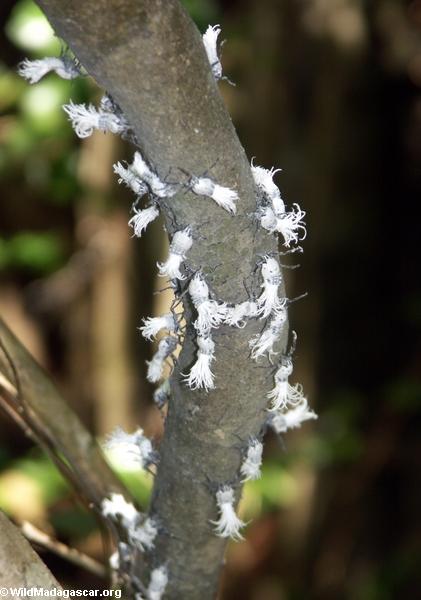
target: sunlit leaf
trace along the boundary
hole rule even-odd
[[[36,521],[45,518],[46,510],[42,487],[40,482],[25,473],[21,472],[18,466],[7,469],[0,474],[0,508],[15,518],[23,520],[32,520]]]
[[[251,518],[255,518],[263,511],[289,506],[293,503],[297,496],[297,485],[293,476],[281,465],[274,463],[268,463],[263,465],[262,470],[262,475],[259,480],[247,482],[245,486],[241,505],[241,509],[247,519]]]
[[[20,0],[15,5],[5,29],[6,33],[10,40],[23,50],[32,52],[41,55],[48,54],[52,54],[56,55],[60,53],[60,44],[46,18],[41,10],[35,3],[30,0]]]
[[[21,106],[23,114],[35,131],[46,133],[55,132],[58,128],[62,127],[66,124],[67,120],[62,109],[63,104],[68,98],[69,84],[56,78],[50,78],[40,82],[36,86],[28,87],[27,91],[23,96],[21,100]]]
[[[142,507],[146,507],[149,501],[150,496],[153,483],[153,476],[149,473],[136,466],[134,462],[125,460],[124,455],[114,451],[106,450],[105,454],[113,469]]]
[[[9,262],[17,266],[27,268],[38,273],[49,272],[58,267],[62,262],[64,257],[63,246],[57,234],[46,232],[22,232],[14,236],[8,240]]]
[[[33,455],[15,462],[14,467],[15,469],[31,478],[38,483],[41,489],[44,502],[49,505],[59,498],[63,497],[69,488],[68,485],[57,468],[45,455],[41,454],[36,450]]]

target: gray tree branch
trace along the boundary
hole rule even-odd
[[[55,386],[29,353],[0,318],[0,396],[3,400],[2,408],[32,437],[43,446],[76,489],[82,498],[93,504],[99,510],[102,499],[112,493],[120,493],[130,499],[127,491],[107,464],[95,440],[61,396]]]
[[[198,30],[177,0],[38,0],[58,35],[65,40],[86,69],[120,106],[134,130],[142,153],[162,177],[172,181],[184,180],[181,169],[197,176],[210,170],[210,176],[220,184],[238,190],[238,215],[232,217],[211,201],[188,192],[176,195],[163,208],[169,234],[188,225],[192,226],[195,242],[188,258],[191,269],[202,269],[211,288],[218,299],[236,303],[247,299],[244,282],[254,294],[259,292],[259,274],[255,268],[259,253],[277,250],[275,239],[255,230],[250,215],[255,209],[255,191],[248,160],[239,141],[210,69]],[[187,372],[195,353],[195,332],[191,324],[192,308],[186,295],[183,301],[189,324],[179,362],[171,379],[171,397],[164,437],[160,449],[161,459],[155,482],[151,510],[159,519],[161,527],[154,552],[146,557],[150,568],[166,563],[170,578],[165,598],[206,599],[215,596],[226,541],[216,536],[210,521],[217,518],[215,492],[218,485],[231,482],[240,496],[239,472],[242,448],[250,437],[260,431],[266,416],[266,394],[272,383],[269,370],[256,367],[249,357],[248,339],[262,328],[262,322],[251,321],[242,331],[223,326],[212,333],[216,348],[216,389],[208,394],[202,391],[191,391],[183,385],[181,373]],[[139,575],[145,576],[140,564]]]

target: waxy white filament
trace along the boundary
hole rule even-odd
[[[261,470],[263,447],[262,443],[256,438],[252,438],[249,443],[247,450],[247,453],[241,466],[240,471],[243,477],[242,481],[244,482],[248,480],[254,480],[258,479],[261,475]]]
[[[286,300],[285,298],[280,299],[278,296],[278,289],[282,281],[280,267],[277,261],[272,256],[266,256],[262,266],[262,272],[263,282],[261,286],[263,290],[257,301],[259,314],[262,318],[266,318],[273,312],[282,309],[285,304]]]
[[[279,434],[284,433],[289,430],[301,427],[302,423],[309,420],[313,420],[318,418],[316,413],[313,410],[309,409],[308,403],[306,398],[303,398],[299,404],[288,410],[283,412],[275,412],[271,418],[270,423],[275,432]]]
[[[173,313],[169,313],[158,317],[149,317],[143,320],[144,325],[138,328],[142,334],[145,339],[150,340],[154,339],[161,330],[166,330],[170,332],[176,332],[178,328],[178,321],[176,317]]]
[[[238,200],[238,195],[235,191],[216,183],[209,178],[203,177],[192,177],[190,181],[190,185],[193,192],[198,195],[206,196],[212,199],[221,207],[232,214],[236,214],[236,208],[235,201]]]
[[[128,129],[128,125],[124,118],[120,115],[105,111],[100,108],[98,109],[91,104],[87,106],[83,104],[74,104],[72,101],[68,104],[63,105],[63,109],[67,114],[75,132],[79,138],[85,138],[90,136],[95,129],[105,132],[110,132],[116,134],[120,134],[125,133]]]
[[[242,540],[243,538],[239,530],[246,525],[236,514],[234,507],[234,492],[232,487],[228,486],[223,486],[216,494],[216,500],[220,515],[218,520],[211,522],[216,526],[215,531],[218,536],[226,538],[228,537],[237,540]]]
[[[143,196],[148,192],[148,188],[146,184],[135,175],[130,169],[125,167],[119,162],[115,164],[114,163],[113,168],[114,172],[119,176],[118,182],[119,184],[124,183],[128,187],[139,197]]]
[[[216,80],[220,80],[222,77],[222,66],[218,54],[217,40],[221,30],[220,26],[218,25],[213,26],[209,25],[206,31],[202,36],[203,42],[210,65],[214,76]]]
[[[200,336],[205,337],[209,332],[211,328],[218,327],[226,318],[228,309],[226,303],[220,303],[210,299],[208,286],[200,273],[196,273],[190,282],[188,289],[193,303],[198,313],[198,317],[194,323],[195,328]]]
[[[187,253],[191,249],[193,242],[190,226],[186,228],[175,233],[171,242],[169,250],[169,258],[163,263],[158,263],[159,275],[168,277],[171,279],[185,280],[186,276],[180,272],[180,267]]]
[[[198,349],[197,358],[189,373],[185,378],[187,385],[192,389],[203,388],[207,391],[214,388],[214,376],[211,370],[211,364],[214,359],[215,344],[214,343],[210,336],[205,337],[199,336],[197,338]]]
[[[42,59],[32,60],[26,59],[20,63],[18,70],[18,74],[32,84],[36,83],[42,79],[46,74],[53,71],[59,76],[64,79],[71,80],[81,75],[80,70],[76,63],[73,59],[66,57],[47,57]]]
[[[134,216],[130,219],[128,223],[133,229],[135,237],[140,237],[149,224],[155,220],[159,215],[159,209],[154,205],[147,208],[139,210],[135,208],[134,211]]]
[[[118,427],[110,434],[104,444],[106,449],[119,451],[125,458],[127,462],[133,462],[138,464],[143,468],[147,468],[155,459],[155,455],[151,441],[143,434],[143,429],[139,428],[134,433],[129,433]]]
[[[178,342],[177,338],[171,336],[167,336],[160,341],[159,343],[157,352],[153,356],[151,361],[146,361],[147,367],[147,378],[149,382],[156,383],[162,378],[165,360],[173,353],[177,346]]]
[[[255,336],[248,342],[251,349],[251,356],[254,360],[258,360],[258,358],[268,353],[270,361],[276,353],[273,349],[274,344],[278,341],[285,325],[287,318],[286,308],[284,307],[276,311],[269,324],[269,326],[259,335]]]
[[[293,369],[292,360],[288,357],[284,357],[281,362],[280,366],[276,372],[274,377],[275,383],[274,387],[267,395],[272,402],[271,406],[269,410],[274,411],[298,404],[304,399],[302,387],[299,383],[293,386],[288,383],[288,378],[292,373]]]
[[[166,587],[168,583],[168,572],[166,566],[162,566],[152,570],[148,587],[146,592],[146,596],[147,600],[162,600]]]
[[[134,155],[133,163],[129,166],[130,170],[148,186],[152,194],[160,198],[172,197],[177,191],[177,186],[169,184],[161,180],[157,174],[152,170],[143,158],[138,150]]]

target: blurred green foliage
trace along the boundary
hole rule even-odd
[[[255,118],[247,135],[266,156],[277,160],[273,144],[284,145],[283,158],[302,186],[308,179],[309,187],[300,189],[309,205],[308,217],[315,221],[315,258],[306,253],[310,292],[325,285],[318,310],[328,313],[326,320],[335,329],[328,340],[326,323],[320,322],[318,349],[326,381],[319,395],[320,417],[316,424],[306,426],[304,431],[287,436],[282,449],[272,437],[265,446],[266,456],[260,480],[246,483],[240,510],[245,521],[284,512],[302,499],[300,470],[329,482],[317,500],[326,506],[324,513],[314,506],[310,507],[316,514],[313,533],[315,576],[328,581],[332,571],[330,562],[318,567],[317,556],[323,550],[339,554],[353,545],[348,539],[347,522],[352,510],[362,520],[361,531],[370,529],[368,521],[379,522],[378,530],[373,526],[367,552],[366,570],[348,582],[344,569],[344,588],[350,600],[393,600],[400,585],[414,571],[421,557],[412,548],[392,542],[393,552],[383,551],[382,532],[392,533],[394,523],[380,521],[383,515],[395,514],[395,481],[382,488],[382,452],[368,492],[363,491],[352,507],[341,503],[341,482],[352,473],[351,489],[358,480],[368,458],[369,437],[381,423],[375,450],[388,441],[384,433],[399,436],[402,427],[402,448],[421,404],[421,388],[414,363],[397,376],[393,366],[396,342],[388,332],[390,371],[371,393],[352,378],[364,360],[363,349],[349,339],[356,324],[352,321],[348,332],[346,306],[351,306],[350,317],[362,318],[366,304],[367,282],[362,275],[362,264],[375,259],[374,250],[362,246],[362,256],[355,259],[356,239],[375,239],[376,230],[369,216],[387,201],[382,188],[380,202],[365,181],[372,175],[364,170],[362,191],[369,190],[370,197],[357,193],[367,205],[362,212],[354,197],[347,206],[337,187],[335,164],[339,147],[352,174],[339,176],[345,189],[352,189],[359,175],[352,158],[352,140],[337,137],[330,127],[340,115],[349,121],[357,155],[367,162],[356,112],[346,113],[356,96],[360,112],[376,97],[368,82],[376,77],[373,54],[367,75],[359,63],[335,61],[343,52],[330,42],[324,49],[322,27],[332,25],[335,36],[346,24],[347,15],[334,22],[335,12],[354,10],[359,2],[303,3],[322,13],[318,26],[308,38],[296,24],[286,36],[288,24],[299,3],[278,3],[286,7],[279,22],[268,22],[265,12],[250,3],[239,8],[230,26],[238,37],[239,70],[250,65],[246,40],[254,34],[254,71],[244,78],[250,90],[256,90]],[[50,274],[65,264],[75,250],[71,218],[84,191],[78,179],[79,143],[61,107],[71,98],[76,102],[94,101],[99,92],[88,77],[69,82],[51,74],[33,87],[0,62],[0,176],[2,180],[4,213],[0,243],[0,275],[32,278]],[[39,494],[44,508],[58,536],[82,538],[97,529],[97,520],[77,502],[70,488],[41,450],[25,450],[22,457],[12,461],[10,449],[0,445],[0,506],[14,512],[8,476],[24,477]],[[39,8],[30,0],[18,0],[5,27],[7,38],[30,59],[61,53],[62,47]],[[262,578],[279,597],[308,600],[308,592],[294,594],[293,576],[278,573],[278,563],[290,559],[284,547]],[[151,475],[141,471],[127,471],[120,465],[112,465],[142,507],[148,504],[152,483]],[[215,0],[182,0],[201,31],[220,20],[220,3]],[[357,263],[355,276],[348,272],[346,261],[323,281],[324,256],[319,256],[322,237],[337,256]],[[407,295],[404,302],[406,320],[413,328],[421,322],[421,295]],[[330,379],[333,362],[338,368],[356,358],[357,365],[340,371],[343,380]],[[365,115],[363,132],[373,142],[378,134]],[[359,343],[369,347],[368,355],[382,354],[381,344],[373,334],[373,344]],[[316,218],[327,211],[329,228],[317,230]],[[388,97],[387,76],[382,71],[379,85],[382,97]],[[238,96],[237,116],[239,121],[248,119],[247,113]],[[386,136],[394,112],[390,109],[381,125]],[[378,376],[372,366],[363,365],[362,370],[374,381]],[[259,20],[252,32],[244,30],[246,18]],[[317,527],[319,517],[325,529],[333,532],[324,539]],[[402,460],[408,468],[413,451],[409,445]],[[344,340],[344,352],[336,350],[331,338]],[[392,14],[400,2],[381,2]],[[346,293],[337,279],[343,271],[347,279]],[[388,153],[396,144],[401,131],[391,141],[387,139]],[[408,487],[402,495],[409,504],[413,490]],[[373,180],[386,178],[371,166]],[[383,299],[376,296],[372,320]],[[342,92],[348,103],[334,105]],[[321,185],[311,168],[325,176]],[[354,536],[354,522],[349,518],[350,536]],[[335,315],[326,303],[334,298]],[[329,474],[340,473],[339,485]],[[323,147],[324,131],[328,136],[328,146]],[[404,504],[411,518],[416,511]],[[398,461],[399,449],[393,449],[393,458]],[[382,107],[376,104],[373,112],[381,114]],[[393,222],[393,240],[399,225]],[[283,135],[273,138],[272,133],[279,130]],[[307,137],[309,152],[301,138]],[[389,212],[395,216],[395,203]],[[318,83],[311,87],[313,75]],[[329,220],[339,221],[333,228]],[[358,289],[360,278],[365,288]],[[344,92],[339,85],[345,79]],[[311,269],[317,282],[311,280]],[[374,509],[369,507],[372,495]]]
[[[12,207],[14,195],[19,198],[21,189],[24,201],[32,204],[23,210],[42,212],[48,210],[48,204],[65,207],[72,204],[81,190],[76,171],[79,149],[79,143],[61,106],[70,99],[79,102],[91,101],[98,92],[89,78],[80,78],[75,81],[64,81],[52,73],[35,85],[28,85],[17,73],[0,62],[0,177],[8,184],[11,195],[7,199],[8,205]],[[40,491],[45,507],[51,511],[51,522],[59,534],[84,536],[98,525],[92,516],[75,504],[57,508],[57,503],[67,497],[70,491],[66,483],[42,451],[32,449],[23,458],[11,462],[8,449],[0,447],[0,469],[7,466],[7,474],[15,473],[29,481]],[[71,251],[62,235],[56,230],[40,230],[37,223],[37,230],[21,230],[0,235],[0,273],[15,273],[22,271],[33,277],[46,275],[63,266]],[[55,35],[40,8],[31,0],[19,0],[13,8],[5,27],[5,32],[10,41],[30,59],[59,54],[66,49]],[[151,475],[143,472],[126,471],[119,466],[114,465],[120,476],[141,506],[145,507],[149,500],[152,482]],[[211,0],[186,0],[185,4],[202,31],[217,17],[216,4]],[[2,486],[0,477],[0,507],[12,510],[11,499]],[[50,222],[46,212],[45,226],[49,228]]]
[[[203,33],[209,24],[215,24],[215,22],[218,17],[218,13],[217,2],[214,0],[181,0],[190,15],[196,23],[200,31]]]
[[[0,176],[12,186],[15,194],[19,194],[19,187],[33,190],[36,194],[30,200],[33,206],[39,202],[38,197],[57,205],[66,205],[74,200],[80,188],[76,173],[77,156],[79,144],[61,106],[71,98],[76,102],[88,101],[98,92],[89,78],[80,78],[75,81],[64,81],[52,73],[35,85],[30,85],[0,63],[0,109],[2,125],[0,129]],[[0,236],[0,271],[15,269],[38,275],[47,274],[62,266],[67,256],[67,249],[60,236],[47,231],[27,231]],[[7,37],[31,59],[51,55],[58,55],[64,49],[39,7],[31,0],[19,0],[13,8],[5,29]],[[216,4],[211,0],[186,0],[185,5],[202,30],[217,17]]]
[[[35,57],[42,57],[50,54],[54,55],[59,54],[62,46],[40,8],[31,0],[19,0],[13,8],[10,18],[5,27],[5,31],[7,35],[14,44],[26,52],[30,52]]]
[[[55,270],[64,262],[64,251],[63,244],[55,233],[51,232],[44,232],[40,233],[32,232],[21,232],[11,237],[7,240],[0,238],[0,269],[7,269],[20,268],[29,270],[35,274],[46,274]]]
[[[37,449],[33,449],[26,457],[17,460],[10,465],[11,469],[17,470],[38,484],[42,492],[43,498],[47,506],[58,500],[68,491],[69,487],[67,483],[56,468],[51,462],[47,456],[43,455],[41,451]]]
[[[49,458],[42,453],[38,448],[33,448],[23,457],[12,461],[7,464],[7,469],[0,473],[0,506],[8,512],[14,513],[16,503],[21,500],[16,494],[20,494],[21,486],[17,486],[17,492],[9,482],[18,480],[25,482],[25,487],[28,491],[26,501],[35,505],[40,501],[47,508],[51,506],[61,498],[68,493],[69,488],[67,483],[63,478]]]
[[[61,106],[71,98],[76,102],[89,100],[96,90],[89,78],[81,78],[77,81],[65,81],[52,74],[33,86],[22,80],[14,70],[10,70],[0,63],[0,177],[9,184],[11,195],[8,199],[8,206],[13,207],[13,197],[17,198],[16,211],[38,212],[37,231],[28,230],[4,233],[0,238],[0,271],[20,270],[36,276],[47,274],[62,266],[68,255],[69,249],[60,233],[49,231],[50,224],[44,203],[65,207],[75,200],[80,189],[76,171],[79,144]],[[60,54],[62,47],[40,9],[31,0],[20,0],[13,8],[5,29],[7,35],[13,43],[31,58]],[[41,231],[43,220],[47,229]],[[31,203],[26,208],[23,203]]]

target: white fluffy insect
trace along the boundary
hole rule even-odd
[[[236,214],[236,208],[235,201],[239,199],[237,192],[228,188],[215,183],[212,179],[205,177],[198,177],[192,176],[189,183],[191,189],[195,194],[209,197],[215,201],[219,206],[223,208],[231,214]]]
[[[166,587],[168,583],[168,572],[166,566],[160,566],[160,567],[153,569],[151,573],[150,580],[146,593],[147,600],[162,600]]]
[[[126,501],[122,495],[113,493],[110,497],[102,500],[101,509],[103,516],[108,517],[121,524],[127,532],[129,542],[132,547],[135,547],[142,551],[153,548],[155,538],[158,532],[157,525],[153,518],[148,517],[141,522],[142,516],[136,509],[132,503]],[[118,555],[112,557],[114,568],[119,568],[119,559]],[[129,550],[124,543],[123,550]]]
[[[218,521],[211,521],[211,523],[215,525],[215,532],[219,537],[230,538],[237,540],[242,540],[243,538],[239,530],[246,525],[236,514],[234,507],[234,501],[235,501],[233,488],[229,486],[223,486],[216,494],[216,500],[220,515]]]
[[[157,383],[162,377],[165,360],[173,353],[177,346],[178,342],[177,338],[171,336],[167,336],[160,341],[159,343],[157,352],[153,356],[151,361],[146,361],[147,367],[147,380],[152,383]]]
[[[269,410],[274,411],[284,408],[289,405],[295,405],[301,402],[304,398],[301,384],[290,385],[287,380],[277,380],[274,388],[267,395],[272,402],[272,404]]]
[[[221,303],[210,299],[208,286],[200,273],[196,273],[189,284],[189,292],[193,303],[198,313],[198,317],[194,323],[196,329],[200,336],[205,337],[209,332],[211,328],[218,327],[225,319],[227,315],[227,307],[226,303]]]
[[[105,112],[117,114],[116,115],[127,124],[127,128],[129,128],[128,123],[123,113],[118,104],[114,101],[112,97],[106,93],[102,97],[99,105],[101,110]]]
[[[119,542],[117,550],[109,557],[109,565],[112,570],[118,571],[121,567],[121,563],[126,563],[131,560],[132,550],[130,547],[130,545],[124,542]]]
[[[268,327],[259,335],[253,337],[249,342],[249,346],[251,350],[251,357],[256,360],[267,352],[270,360],[277,353],[273,351],[273,346],[279,339],[285,325],[287,318],[287,314],[286,307],[282,307],[275,313],[270,322]]]
[[[242,328],[246,326],[248,319],[253,318],[258,316],[258,307],[256,302],[247,300],[243,302],[232,307],[227,307],[227,315],[225,321],[226,324],[237,327]]]
[[[222,77],[222,67],[218,53],[218,37],[221,31],[220,25],[215,25],[213,26],[209,25],[206,31],[202,37],[203,42],[210,65],[214,76],[216,80],[220,80]]]
[[[280,190],[273,180],[274,175],[281,170],[273,168],[269,170],[252,164],[251,167],[252,174],[256,185],[261,191],[266,198],[270,200],[273,207],[275,215],[278,216],[285,212],[285,206],[281,198]]]
[[[158,263],[159,275],[168,277],[171,279],[176,279],[183,280],[187,277],[180,272],[180,267],[188,252],[192,246],[193,240],[190,227],[189,226],[184,229],[175,233],[172,239],[169,249],[169,255],[167,260],[163,263]]]
[[[178,321],[176,317],[173,313],[168,313],[159,317],[150,317],[142,319],[144,324],[144,325],[138,328],[141,332],[143,337],[148,340],[154,339],[158,333],[162,330],[166,330],[170,332],[176,332],[179,326]]]
[[[120,552],[116,551],[110,555],[109,560],[109,566],[111,570],[118,571],[120,567],[120,560],[119,553]]]
[[[300,240],[304,239],[306,235],[306,229],[303,219],[306,213],[301,210],[298,204],[294,204],[292,210],[287,212],[279,189],[273,181],[273,176],[281,169],[273,169],[268,170],[262,167],[254,166],[252,163],[251,168],[254,180],[258,188],[269,203],[261,206],[257,213],[261,226],[270,233],[280,233],[283,237],[285,246],[290,247],[291,243],[296,243]]]
[[[144,209],[138,209],[134,208],[134,214],[131,218],[128,223],[133,229],[135,237],[140,237],[149,224],[155,220],[159,215],[159,211],[155,204],[154,204]]]
[[[148,516],[143,522],[131,530],[130,540],[139,550],[144,551],[145,549],[149,550],[153,549],[154,545],[154,541],[157,535],[158,531],[157,525],[154,519]]]
[[[119,184],[123,183],[134,192],[136,196],[140,197],[144,195],[148,192],[148,188],[145,183],[141,180],[129,169],[123,166],[122,163],[119,162],[113,165],[114,172],[119,176],[118,182]]]
[[[303,219],[305,214],[296,203],[291,211],[283,213],[280,217],[276,216],[273,210],[270,206],[265,206],[260,208],[257,213],[262,227],[270,233],[280,233],[284,239],[284,246],[290,247],[291,243],[296,243],[302,240],[306,237],[306,228]]]
[[[132,503],[126,501],[122,494],[112,493],[109,498],[104,498],[101,503],[101,511],[103,515],[117,521],[121,520],[122,525],[128,530],[135,526],[140,517],[140,514]]]
[[[292,373],[293,367],[291,358],[289,356],[283,358],[280,366],[276,372],[274,377],[275,385],[273,389],[266,396],[273,401],[269,410],[274,411],[286,408],[288,405],[293,406],[303,401],[304,399],[302,387],[299,383],[292,386],[288,383],[288,378]]]
[[[261,477],[261,469],[263,448],[263,444],[256,438],[252,438],[249,443],[247,450],[247,453],[241,466],[240,472],[243,477],[242,482],[249,480],[255,480]]]
[[[74,130],[77,136],[82,139],[91,136],[94,130],[106,132],[110,132],[114,134],[121,134],[128,131],[128,126],[127,122],[122,116],[111,112],[107,112],[90,104],[86,106],[85,104],[74,104],[71,100],[70,103],[63,105],[63,109],[68,116]]]
[[[164,198],[174,196],[177,191],[177,186],[162,181],[159,177],[149,166],[143,158],[138,150],[134,155],[133,163],[129,167],[132,172],[145,183],[154,195],[160,198]]]
[[[282,218],[283,214],[284,216],[286,211],[285,208],[285,204],[280,195],[279,196],[275,196],[271,199],[272,201],[272,208],[274,213],[277,218]]]
[[[260,225],[266,230],[270,233],[274,233],[277,232],[278,220],[273,210],[270,206],[263,206],[258,209],[257,214],[260,221]]]
[[[156,461],[156,455],[151,442],[144,434],[143,429],[139,428],[134,433],[127,433],[122,428],[118,427],[110,434],[104,444],[104,447],[109,450],[116,450],[124,456],[126,462],[132,462],[145,468]]]
[[[300,403],[286,412],[278,412],[274,413],[270,421],[270,424],[276,433],[281,434],[291,429],[300,428],[303,422],[310,420],[317,419],[317,415],[313,410],[309,409],[308,403],[306,398],[302,398]]]
[[[168,378],[154,391],[153,399],[158,408],[162,409],[168,401],[170,396],[170,384]]]
[[[263,290],[257,301],[260,318],[267,318],[272,312],[280,310],[285,304],[286,300],[285,298],[281,299],[278,296],[278,289],[282,281],[282,278],[279,263],[272,257],[266,256],[261,270],[262,272],[263,282],[261,286]]]
[[[76,61],[69,57],[47,57],[42,59],[32,60],[26,59],[19,64],[18,69],[18,74],[25,79],[31,84],[37,83],[39,81],[47,74],[53,71],[63,79],[71,80],[81,75],[80,69]]]
[[[292,210],[284,213],[281,217],[277,219],[277,231],[284,237],[284,244],[286,247],[290,247],[291,243],[296,243],[301,240],[305,239],[307,233],[305,225],[303,221],[305,214],[301,209],[298,204],[295,203]]]
[[[211,365],[214,359],[215,344],[214,343],[210,336],[204,337],[199,335],[197,338],[198,351],[196,360],[189,373],[184,380],[191,389],[203,388],[207,391],[210,389],[214,389],[214,376],[211,370]]]

